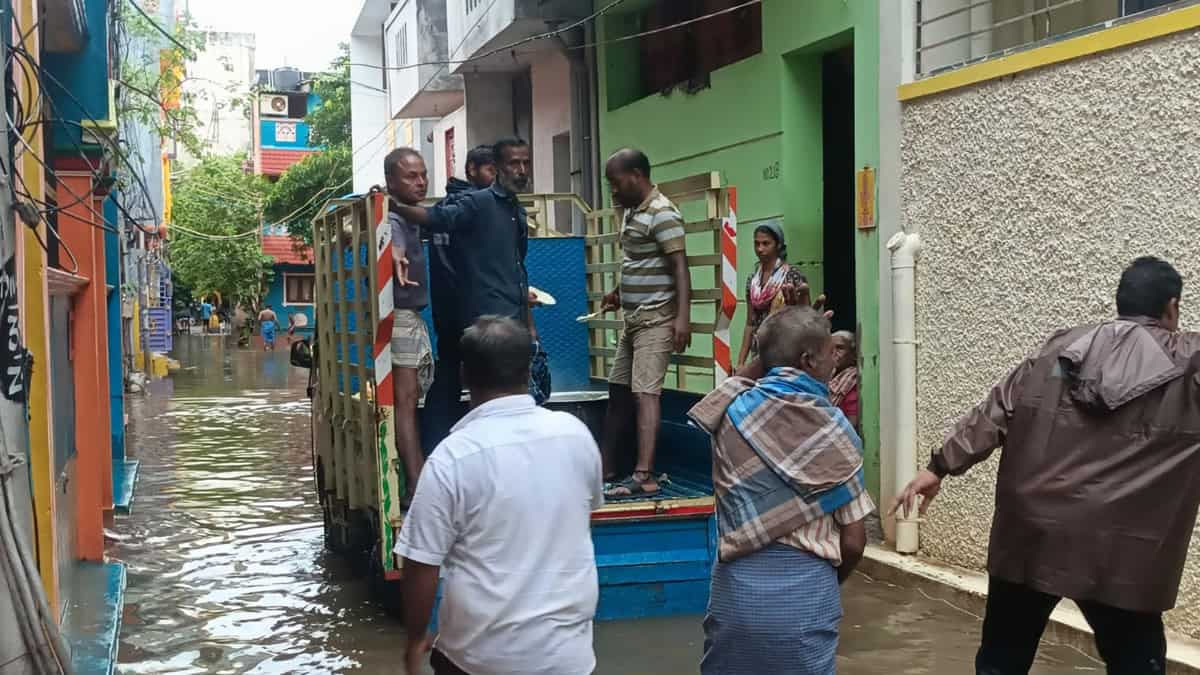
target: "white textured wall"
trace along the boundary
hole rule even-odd
[[[1200,295],[1200,32],[1189,32],[1108,53],[1053,66],[919,100],[903,107],[901,193],[906,224],[920,232],[926,246],[918,270],[918,409],[921,455],[938,446],[954,420],[1055,328],[1112,316],[1116,283],[1122,267],[1139,254],[1157,254],[1175,263],[1185,276],[1184,320],[1192,329],[1200,326],[1200,311],[1189,299]],[[949,478],[922,531],[923,552],[946,562],[980,569],[984,564],[993,499],[995,457],[963,478]],[[1200,552],[1194,540],[1177,609],[1167,617],[1171,627],[1200,636]]]

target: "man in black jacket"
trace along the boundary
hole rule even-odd
[[[461,397],[459,342],[466,324],[462,319],[459,274],[462,264],[461,251],[453,247],[451,232],[431,232],[429,266],[433,321],[437,342],[437,364],[435,380],[426,400],[429,407],[427,439],[429,447],[434,447],[449,434],[450,428],[465,412]],[[466,181],[453,176],[449,179],[442,204],[451,204],[472,191],[489,188],[495,180],[496,170],[493,149],[488,144],[470,150],[466,159]]]

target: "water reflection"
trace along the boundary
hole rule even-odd
[[[340,672],[359,669],[389,673],[399,661],[398,625],[371,604],[367,588],[324,551],[320,515],[313,486],[305,371],[289,367],[285,350],[270,353],[239,349],[217,337],[179,338],[175,355],[184,367],[169,380],[152,383],[148,396],[132,398],[130,436],[142,465],[133,513],[118,525],[127,538],[112,551],[129,566],[129,585],[119,669],[126,673],[233,673]]]

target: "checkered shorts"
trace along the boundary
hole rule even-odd
[[[423,397],[429,390],[434,380],[434,361],[431,341],[427,326],[418,312],[411,310],[395,310],[391,342],[392,367],[418,370],[418,380]]]

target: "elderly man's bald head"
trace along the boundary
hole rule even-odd
[[[760,356],[767,370],[783,367],[799,368],[819,380],[826,381],[833,375],[834,360],[829,321],[823,314],[809,307],[786,307],[768,318],[756,333]]]

